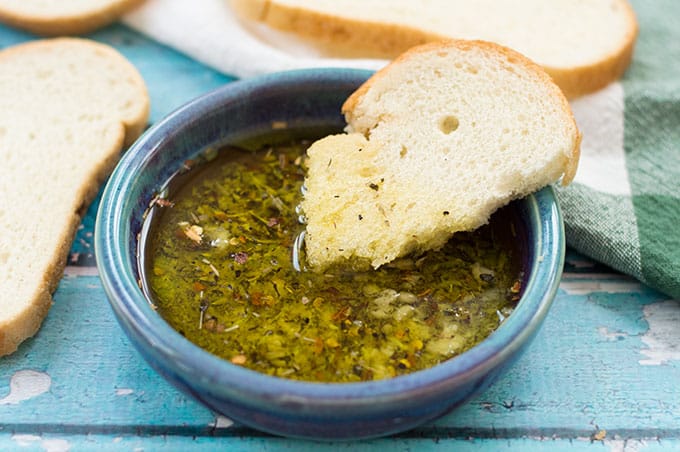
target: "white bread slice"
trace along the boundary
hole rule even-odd
[[[565,97],[544,71],[519,53],[492,43],[477,41],[450,41],[427,44],[411,49],[373,76],[348,98],[343,107],[349,133],[325,137],[308,148],[306,191],[301,205],[307,220],[306,246],[307,262],[312,268],[323,269],[335,262],[352,259],[378,267],[406,254],[441,247],[455,232],[474,229],[486,223],[493,212],[513,199],[520,198],[562,178],[563,184],[570,183],[577,169],[581,137]]]
[[[75,232],[90,200],[95,196],[100,184],[115,164],[122,148],[141,133],[148,119],[149,100],[145,85],[138,71],[113,48],[91,41],[72,38],[59,38],[22,44],[0,51],[0,198],[0,356],[13,352],[21,342],[37,331],[52,302],[51,296],[61,277]]]
[[[522,53],[543,67],[554,79],[568,97],[574,97],[597,90],[620,77],[629,65],[638,28],[633,9],[626,0],[474,0],[430,0],[424,1],[402,0],[231,0],[232,7],[243,17],[265,23],[276,29],[293,33],[319,45],[322,51],[332,56],[371,57],[392,58],[413,46],[440,39],[479,39],[499,43]]]
[[[0,0],[0,20],[12,26],[30,31],[37,34],[49,36],[66,35],[77,35],[87,33],[111,23],[144,0]]]

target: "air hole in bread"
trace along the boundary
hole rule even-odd
[[[404,158],[407,155],[408,151],[407,147],[404,145],[401,146],[400,154],[400,158]]]
[[[459,120],[455,116],[449,115],[441,119],[439,123],[439,127],[442,132],[447,135],[457,130],[459,126]]]

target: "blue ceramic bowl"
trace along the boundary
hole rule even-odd
[[[95,238],[97,263],[103,284],[114,311],[124,331],[149,364],[174,385],[218,412],[234,420],[263,431],[293,437],[336,439],[351,439],[381,436],[406,430],[445,414],[491,384],[518,356],[534,336],[548,311],[558,286],[564,259],[564,234],[561,216],[552,188],[547,188],[512,204],[507,208],[516,220],[525,274],[523,294],[515,311],[486,340],[459,356],[429,369],[391,379],[358,383],[318,383],[295,381],[265,375],[227,362],[197,347],[175,331],[154,311],[138,285],[137,242],[143,216],[156,192],[180,167],[184,161],[209,148],[271,133],[272,124],[286,123],[288,130],[307,133],[311,130],[339,130],[345,125],[340,110],[341,103],[371,74],[367,71],[331,69],[287,72],[231,83],[184,106],[148,130],[123,157],[105,188],[97,218]]]

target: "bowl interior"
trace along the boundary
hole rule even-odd
[[[392,379],[361,383],[327,384],[303,382],[270,377],[235,365],[209,354],[185,339],[168,325],[153,309],[138,285],[137,242],[146,210],[159,189],[181,166],[184,161],[210,149],[236,143],[258,146],[258,136],[270,139],[313,138],[342,130],[345,124],[339,109],[343,102],[371,73],[367,71],[334,69],[282,73],[234,83],[189,103],[147,131],[123,157],[105,188],[97,218],[95,240],[97,261],[103,284],[115,313],[123,328],[147,360],[173,382],[219,410],[218,400],[228,399],[232,405],[252,406],[268,403],[267,411],[289,416],[295,412],[299,422],[311,416],[340,416],[339,406],[367,419],[387,409],[398,409],[418,398],[442,412],[489,384],[496,368],[515,355],[535,332],[546,314],[558,285],[564,257],[562,220],[552,189],[548,188],[509,205],[499,214],[498,221],[512,222],[516,228],[524,270],[523,295],[516,309],[491,336],[467,352],[432,368]],[[445,405],[441,400],[442,391],[450,394]],[[282,433],[273,426],[270,431]],[[272,135],[272,128],[280,130]]]

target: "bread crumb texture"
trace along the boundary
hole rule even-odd
[[[71,243],[82,214],[116,161],[123,146],[132,142],[145,126],[148,118],[149,100],[144,82],[135,68],[114,49],[91,41],[73,38],[58,38],[19,45],[0,52],[0,162],[0,252],[0,355],[15,351],[19,343],[36,332],[51,303],[51,295],[61,277]]]
[[[477,41],[448,41],[414,48],[372,77],[347,100],[343,108],[348,124],[348,133],[326,137],[308,148],[308,169],[302,206],[307,220],[306,250],[309,264],[318,270],[345,259],[367,260],[375,268],[405,254],[441,247],[456,231],[472,230],[486,223],[493,212],[510,201],[533,192],[561,178],[567,184],[573,177],[579,157],[580,135],[566,99],[543,70],[520,54],[494,44]]]
[[[145,0],[0,0],[0,20],[12,26],[24,29],[42,35],[75,35],[87,33],[109,24],[134,7],[141,3]]]
[[[274,28],[295,34],[316,44],[329,56],[381,58],[393,58],[414,46],[443,39],[480,39],[494,42],[514,49],[540,64],[555,80],[568,97],[575,97],[601,88],[620,77],[629,65],[638,28],[634,11],[627,0],[475,0],[425,0],[419,1],[399,0],[231,0],[233,7],[244,17],[265,23]]]

